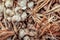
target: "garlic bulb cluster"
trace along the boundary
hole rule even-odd
[[[17,14],[12,17],[13,22],[14,21],[19,21],[17,22],[22,21],[23,21],[27,18],[27,14],[24,12],[23,11],[22,15]]]
[[[13,0],[6,0],[5,5],[7,7],[12,7],[13,5]]]
[[[23,12],[22,10],[26,10],[28,6],[30,9],[33,8],[34,4],[34,2],[28,2],[31,0],[17,0],[17,4],[19,4],[14,7],[12,6],[14,6],[13,3],[14,3],[13,0],[6,0],[5,3],[5,8],[6,6],[5,13],[6,17],[5,18],[9,21],[17,21],[17,22],[21,21],[25,21],[25,20],[27,17],[27,12],[25,11]],[[1,9],[2,12],[3,8],[3,6]],[[10,10],[10,8],[11,8],[11,9]]]

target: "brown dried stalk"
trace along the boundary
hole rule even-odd
[[[0,30],[0,40],[4,40],[9,37],[13,35],[14,35],[14,31],[2,30]]]
[[[45,12],[46,13],[57,12],[59,12],[60,10],[60,5],[59,5],[55,7],[50,10]]]
[[[39,37],[41,37],[45,32],[45,31],[51,27],[51,24],[50,23],[46,23],[48,24],[44,27],[46,28],[43,28],[42,32]]]
[[[2,23],[3,22],[0,22],[0,26],[2,30],[5,30],[6,29]]]
[[[35,7],[33,12],[35,12],[33,13],[37,12],[49,2],[51,0],[46,0],[42,3],[40,4],[42,5],[37,4]],[[38,7],[38,5],[39,5],[39,6]]]

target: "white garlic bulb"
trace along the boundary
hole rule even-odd
[[[25,40],[30,40],[29,36],[26,36],[22,39]]]
[[[25,1],[21,0],[23,1],[19,2],[19,4],[24,11],[27,7],[26,6],[26,1],[24,0]]]
[[[8,7],[12,7],[13,5],[13,0],[6,0],[5,6]]]
[[[20,10],[20,7],[16,7],[15,9],[15,13],[18,13],[18,10]]]
[[[26,34],[24,30],[22,29],[20,29],[19,34],[19,35],[21,38],[24,37],[25,33]]]
[[[14,15],[14,13],[11,9],[7,9],[6,12],[6,14],[10,16]]]
[[[26,12],[22,12],[24,13],[21,15],[22,21],[24,21],[27,17],[27,16]]]
[[[17,22],[21,21],[21,19],[20,15],[15,15],[12,17],[12,21],[17,21]]]
[[[33,8],[34,4],[34,2],[29,2],[28,5],[29,8]]]

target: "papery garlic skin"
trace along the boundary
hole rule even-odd
[[[27,17],[27,16],[26,12],[22,12],[24,13],[21,15],[22,21],[24,21]]]

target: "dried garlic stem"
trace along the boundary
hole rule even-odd
[[[41,6],[40,4],[39,6],[34,8],[34,12],[37,12],[49,2],[51,0],[45,0],[42,4],[41,2]]]

